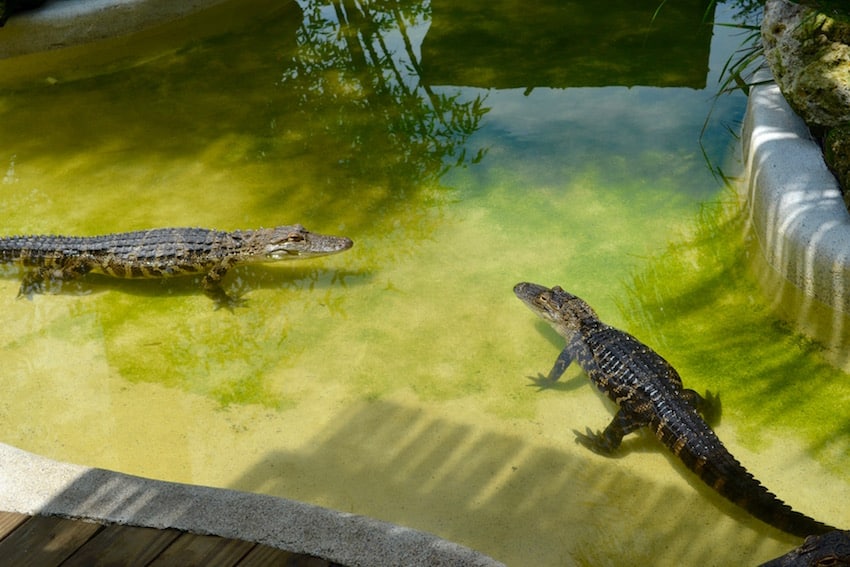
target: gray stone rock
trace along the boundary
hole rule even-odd
[[[766,60],[781,91],[791,107],[811,126],[831,127],[850,123],[850,20],[833,17],[810,8],[784,0],[767,0],[761,30]]]
[[[850,206],[850,173],[850,124],[829,129],[824,139],[824,159],[827,165],[836,177],[844,190],[844,194],[845,202]]]

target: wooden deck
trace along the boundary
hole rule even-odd
[[[288,552],[260,544],[213,536],[192,534],[174,529],[158,529],[95,523],[49,516],[30,516],[16,513],[0,512],[0,566],[67,567],[111,566],[176,566],[244,567],[267,566],[308,567],[344,567],[337,564],[315,557]]]

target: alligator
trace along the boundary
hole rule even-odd
[[[265,262],[321,256],[341,252],[351,247],[353,242],[345,237],[314,234],[298,224],[253,230],[222,231],[202,228],[162,228],[86,237],[76,236],[40,235],[0,237],[0,263],[12,263],[25,268],[18,297],[44,292],[46,284],[71,280],[90,272],[121,278],[157,278],[204,273],[201,284],[205,294],[219,306],[233,307],[241,302],[224,291],[220,283],[230,268],[239,263]]]
[[[534,380],[543,387],[559,379],[571,362],[577,362],[597,388],[616,403],[620,409],[604,431],[594,433],[588,427],[586,435],[575,431],[577,442],[602,455],[611,455],[619,447],[624,436],[647,426],[661,442],[708,486],[755,517],[776,528],[799,537],[824,534],[834,528],[793,510],[755,479],[724,446],[704,418],[719,401],[708,392],[704,398],[693,390],[685,389],[678,373],[665,359],[630,334],[603,323],[586,302],[558,287],[551,288],[531,283],[519,283],[513,288],[516,296],[567,340],[565,346],[547,377],[539,376]]]
[[[822,535],[814,535],[807,537],[802,545],[784,555],[764,563],[759,567],[831,567],[850,566],[850,531],[835,530]]]

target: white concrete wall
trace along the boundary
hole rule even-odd
[[[825,165],[819,144],[812,138],[806,125],[790,108],[776,85],[772,82],[751,88],[742,137],[745,166],[745,185],[752,234],[756,238],[760,278],[776,307],[797,321],[807,332],[826,345],[838,349],[847,338],[850,309],[850,218],[838,182]],[[836,352],[840,366],[847,366],[848,356]]]

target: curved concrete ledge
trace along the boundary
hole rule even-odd
[[[847,318],[850,313],[850,219],[838,182],[825,165],[820,147],[812,138],[806,125],[790,108],[776,85],[772,83],[751,88],[742,136],[746,178],[746,188],[752,233],[757,241],[763,265],[759,275],[778,308],[798,321],[806,331],[828,345],[839,346],[850,331]],[[842,367],[848,365],[848,355],[842,354],[838,362]],[[771,75],[762,73],[757,79],[764,80]]]
[[[195,0],[184,2],[176,2],[172,0],[89,0],[82,2],[75,0],[53,0],[36,10],[13,15],[0,31],[0,58],[80,44],[91,41],[134,32],[220,3],[225,0]]]
[[[23,89],[44,84],[52,85],[124,69],[162,57],[167,57],[190,42],[223,33],[247,33],[246,28],[259,19],[278,18],[291,21],[295,30],[303,19],[300,7],[294,0],[279,2],[268,0],[192,0],[185,2],[174,2],[170,0],[53,0],[37,11],[14,15],[0,31],[0,89]]]
[[[422,566],[495,567],[504,565],[470,549],[426,533],[355,515],[270,496],[151,480],[113,472],[52,461],[0,443],[0,510],[30,514],[47,514],[158,528],[172,527],[199,534],[210,534],[260,543],[290,551],[318,556],[349,566]]]

